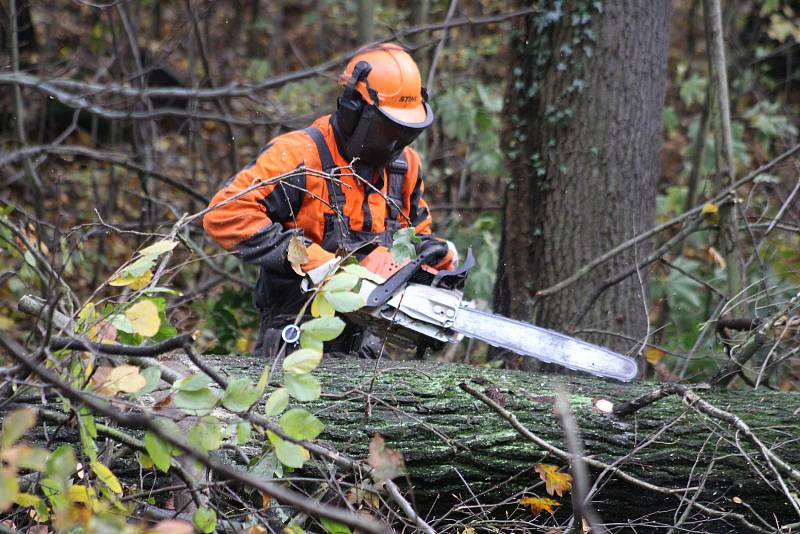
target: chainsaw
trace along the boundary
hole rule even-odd
[[[478,310],[473,303],[463,299],[463,289],[468,275],[475,262],[471,249],[468,249],[464,262],[451,270],[439,271],[425,264],[427,258],[424,252],[413,259],[398,263],[386,247],[378,247],[362,260],[361,264],[377,276],[374,281],[362,280],[360,294],[366,305],[358,311],[348,315],[349,319],[394,345],[416,348],[419,356],[429,348],[439,348],[445,344],[459,342],[465,336],[520,355],[575,370],[628,382],[637,376],[638,369],[635,360],[612,351],[557,332],[498,315]]]

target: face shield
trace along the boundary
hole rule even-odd
[[[414,141],[433,121],[433,114],[429,105],[424,101],[426,116],[422,122],[416,123],[408,123],[391,116],[389,113],[374,105],[365,105],[353,134],[349,138],[346,146],[349,157],[358,158],[364,164],[375,169],[383,168],[399,156],[403,149]]]

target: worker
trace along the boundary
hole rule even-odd
[[[424,181],[419,154],[409,146],[434,120],[417,64],[405,50],[395,44],[384,44],[357,53],[349,62],[339,80],[344,88],[334,113],[317,118],[310,127],[280,135],[266,144],[252,163],[231,178],[213,198],[203,221],[205,231],[226,249],[235,253],[245,262],[262,268],[253,299],[262,319],[256,353],[272,355],[280,344],[282,327],[292,323],[308,297],[301,289],[302,277],[293,270],[287,257],[292,236],[303,238],[309,260],[301,266],[304,273],[323,273],[338,261],[337,252],[351,254],[361,259],[377,245],[391,246],[395,231],[412,225],[421,240],[416,252],[425,252],[426,262],[436,268],[449,268],[455,256],[451,245],[431,234],[432,217],[424,198]]]

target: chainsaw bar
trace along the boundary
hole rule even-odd
[[[637,377],[638,367],[635,360],[609,350],[557,332],[500,316],[465,307],[459,307],[452,325],[452,330],[495,346],[525,356],[603,377],[613,378],[622,381],[629,381]]]

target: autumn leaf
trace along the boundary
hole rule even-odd
[[[379,485],[383,482],[404,474],[405,470],[404,461],[401,452],[386,447],[384,439],[379,434],[375,434],[369,444],[368,464],[374,469],[373,477]]]
[[[529,507],[531,511],[535,516],[542,512],[552,513],[554,512],[554,508],[560,506],[560,502],[549,498],[541,497],[525,497],[519,500],[520,505]]]
[[[302,277],[306,274],[302,270],[301,266],[309,261],[309,257],[307,251],[303,238],[296,235],[290,238],[287,251],[287,258],[293,271]]]
[[[172,519],[163,520],[156,524],[150,531],[151,533],[160,534],[193,534],[194,529],[191,523],[185,521]]]
[[[648,363],[652,365],[656,364],[665,356],[666,352],[658,348],[650,346],[644,351],[644,355]]]
[[[158,333],[160,326],[159,312],[155,303],[150,300],[141,300],[126,310],[124,314],[129,320],[133,328],[136,333],[146,337],[151,337]]]
[[[145,377],[141,375],[138,367],[130,365],[121,365],[112,369],[108,376],[106,381],[103,385],[103,388],[115,392],[133,393],[138,391],[146,385],[146,381]]]
[[[709,202],[708,202],[703,205],[701,212],[704,214],[714,214],[718,213],[719,209],[719,206],[713,203]]]
[[[549,495],[557,494],[559,497],[563,497],[563,491],[571,491],[572,476],[567,473],[558,472],[558,466],[547,464],[535,464],[534,469],[540,476],[546,485],[546,490]]]

